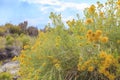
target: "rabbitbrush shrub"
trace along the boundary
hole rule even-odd
[[[120,41],[120,35],[119,37],[120,31],[120,4],[120,0],[109,0],[104,4],[99,3],[101,2],[97,2],[97,5],[92,5],[84,10],[84,12],[85,18],[83,19],[78,18],[78,19],[69,20],[66,22],[69,28],[66,28],[63,22],[62,21],[61,15],[56,15],[58,14],[52,13],[50,14],[50,18],[52,21],[52,25],[49,31],[43,32],[39,32],[39,35],[34,45],[33,46],[27,45],[24,46],[24,50],[21,51],[21,55],[18,57],[13,58],[13,60],[19,60],[20,62],[20,71],[17,73],[21,76],[20,80],[119,80],[120,78],[120,54],[119,56],[120,49],[120,45],[119,47]]]

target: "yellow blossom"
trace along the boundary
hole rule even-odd
[[[92,34],[92,30],[88,30],[87,33],[88,34]]]
[[[60,36],[57,36],[55,40],[55,46],[58,47],[60,43],[61,39]]]
[[[59,69],[60,68],[60,64],[58,63],[57,62],[54,66],[57,68],[55,69]]]
[[[83,44],[81,43],[79,43],[79,46],[83,46]]]
[[[88,41],[87,40],[86,45],[89,45],[91,43]]]
[[[23,59],[20,59],[20,63],[22,66],[25,62]]]
[[[118,45],[120,42],[120,40],[117,40]]]
[[[92,72],[94,69],[93,65],[92,67],[91,65],[89,68],[88,66],[88,71]]]
[[[108,55],[103,51],[101,51],[99,55],[101,59],[102,58],[104,58]]]
[[[108,37],[102,37],[101,40],[101,42],[105,43],[108,42]]]
[[[89,66],[91,64],[91,60],[87,60],[84,64],[84,66]]]
[[[55,43],[55,46],[58,47],[59,45],[59,43]]]
[[[102,35],[102,31],[100,30],[96,30],[96,33],[95,33],[98,37]]]
[[[89,9],[90,14],[91,13],[94,13],[95,12],[95,8],[97,8],[93,5],[91,5]]]
[[[73,25],[75,24],[75,20],[74,18],[71,22],[72,26]]]
[[[35,75],[34,79],[37,80],[39,79],[39,76]]]
[[[98,69],[99,73],[105,73],[106,72],[104,67],[100,67],[99,71]]]
[[[24,49],[28,49],[30,46],[29,45],[25,45],[24,48]]]
[[[57,59],[53,59],[53,63],[55,64],[61,62]]]
[[[105,70],[105,72],[103,73],[105,76],[109,76],[111,74],[109,72]]]
[[[25,58],[26,55],[25,54],[21,54],[20,57],[21,58]]]
[[[98,14],[102,17],[104,17],[104,13],[102,12],[101,12]]]
[[[83,71],[87,68],[83,65],[84,66],[81,66],[80,70]]]
[[[73,19],[71,22],[70,20],[65,23],[67,23],[69,27],[71,27],[75,24],[75,20]]]
[[[79,61],[82,61],[84,59],[81,57],[79,57]]]
[[[79,72],[81,69],[81,65],[79,64],[77,66]]]
[[[60,41],[61,39],[61,37],[59,36],[56,37],[56,42]]]
[[[21,49],[21,53],[24,53],[26,51],[22,50]]]
[[[86,24],[90,24],[93,23],[93,19],[89,18],[85,21]]]
[[[12,60],[14,61],[17,60],[17,59],[16,55]]]
[[[120,6],[120,1],[119,2],[118,0],[117,5]]]
[[[70,28],[72,26],[70,21],[65,22],[67,23]]]
[[[43,63],[42,66],[45,67],[46,65],[46,63]]]
[[[108,75],[109,80],[115,80],[115,76],[113,75]]]

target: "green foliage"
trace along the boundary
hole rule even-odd
[[[21,41],[23,46],[32,44],[34,42],[35,38],[31,38],[31,37],[27,35],[21,34],[17,39],[18,41],[19,39],[20,43]]]
[[[6,30],[3,26],[0,26],[0,36],[3,36],[5,34]]]
[[[111,29],[109,35],[108,33],[109,38],[109,42],[108,46],[111,47],[111,51],[113,52],[117,51],[117,53],[120,53],[120,45],[119,47],[120,41],[120,35],[119,37],[120,33],[120,30],[119,32],[120,28],[120,27],[115,27],[117,28],[113,28]]]
[[[0,73],[0,80],[13,80],[12,77],[13,76],[9,73],[7,72],[4,72]]]
[[[14,38],[12,36],[8,35],[7,37],[6,35],[6,45],[12,45],[14,42]]]
[[[5,48],[6,40],[4,37],[0,37],[0,49],[4,49]]]
[[[9,27],[9,29],[10,33],[15,34],[15,33],[20,34],[22,33],[20,28],[17,26],[13,26]]]

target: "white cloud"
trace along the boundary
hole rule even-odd
[[[55,8],[55,11],[59,11],[57,12],[62,11],[63,11],[69,8],[70,9],[83,10],[85,10],[83,9],[89,6],[87,3],[77,3],[65,2],[66,3],[61,3],[60,8]]]
[[[29,3],[39,4],[46,5],[44,4],[53,5],[59,5],[59,3],[60,5],[59,0],[21,0]]]
[[[21,0],[27,2],[31,4],[36,4],[40,5],[40,10],[44,12],[45,11],[51,9],[57,12],[66,11],[64,10],[69,9],[82,10],[80,11],[85,10],[83,9],[89,6],[89,4],[87,3],[81,3],[69,2],[63,1],[65,2],[58,0]],[[49,7],[46,7],[47,4]],[[41,5],[42,5],[42,6],[41,7]]]
[[[41,11],[44,13],[49,13],[47,12],[49,9],[49,7],[46,7],[44,6],[40,8],[40,12]]]

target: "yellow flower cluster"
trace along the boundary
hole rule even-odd
[[[117,66],[114,64],[118,64],[117,63],[114,57],[110,54],[108,54],[103,51],[101,51],[101,53],[99,55],[100,59],[101,57],[101,62],[99,68],[100,66],[99,71],[99,73],[101,73],[108,77],[110,80],[114,80],[115,76],[115,75],[111,73],[106,69],[109,69],[111,65]]]
[[[89,24],[93,23],[93,19],[89,18],[87,19],[86,19],[85,23],[88,24]]]
[[[59,36],[57,36],[55,40],[55,46],[58,47],[60,45],[61,37]]]
[[[71,21],[69,20],[66,22],[70,28],[71,27],[75,24],[75,21],[74,19]]]
[[[109,73],[111,72],[107,71],[104,67],[101,67],[99,71],[99,73],[104,74],[107,78],[108,76],[109,80],[115,80],[115,75]]]
[[[60,69],[60,65],[61,64],[57,63],[53,66],[55,66],[55,68],[59,70]]]
[[[104,12],[100,12],[99,15],[100,17],[104,17]]]
[[[102,37],[102,31],[100,30],[96,30],[95,34],[92,30],[88,30],[87,33],[87,37],[88,41],[95,42],[99,41],[99,40],[104,43],[108,42],[108,37]]]
[[[87,33],[87,37],[88,41],[92,41],[91,42],[95,41],[95,42],[99,40],[102,34],[102,31],[100,30],[96,30],[95,34],[92,30],[88,30]]]
[[[36,39],[36,43],[31,47],[32,50],[36,50],[34,49],[37,48],[40,44],[41,46],[41,41],[38,39],[37,41]]]
[[[120,40],[117,40],[117,43],[120,44]]]
[[[120,6],[120,0],[118,0],[117,5]]]
[[[95,5],[91,5],[88,10],[89,12],[93,14],[95,11],[95,7],[96,9]]]
[[[117,62],[118,63],[116,59],[110,54],[105,53],[107,52],[101,51],[99,55],[98,53],[97,57],[96,55],[97,59],[95,58],[91,58],[87,60],[84,61],[80,56],[79,61],[79,62],[77,66],[78,70],[78,71],[82,71],[82,72],[86,71],[93,72],[95,69],[96,68],[100,74],[102,74],[109,78],[109,80],[114,80],[116,76],[114,75],[116,74],[109,72],[111,71],[107,69],[110,69],[113,64],[114,67],[117,66]]]
[[[27,49],[31,47],[28,45],[26,45],[22,48]]]
[[[100,58],[106,58],[107,56],[107,54],[105,52],[101,51],[101,53],[99,55]]]
[[[53,65],[57,68],[55,69],[60,69],[60,61],[52,56],[47,56],[48,60],[49,58],[51,62],[52,60]]]
[[[25,64],[24,58],[27,56],[23,53],[24,54],[20,54],[19,59],[21,63],[19,64]]]
[[[58,70],[62,69],[61,68],[61,66],[60,61],[53,56],[47,56],[43,58],[46,59],[44,58],[48,59],[50,61],[50,65],[51,64]],[[44,62],[42,65],[42,67],[48,66],[46,65],[48,64]]]
[[[92,60],[90,60],[92,59],[88,60],[82,64],[81,63],[81,59],[79,59],[79,62],[77,66],[78,67],[78,71],[83,71],[87,70],[91,72],[95,69],[93,68],[95,67],[91,66]]]
[[[101,51],[101,53],[99,55],[101,59],[104,59],[104,62],[102,62],[105,67],[107,68],[113,63],[115,63],[115,61],[112,55],[110,54],[108,54],[103,51]]]
[[[89,68],[88,66],[88,71],[92,72],[94,69],[93,65],[92,67],[91,65]]]
[[[101,42],[106,43],[108,42],[108,37],[101,37]]]

